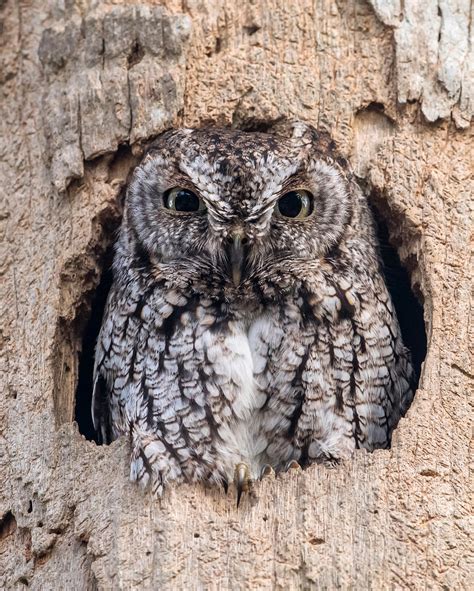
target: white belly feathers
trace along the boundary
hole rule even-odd
[[[262,414],[258,412],[266,402],[266,393],[258,386],[255,376],[264,369],[264,360],[267,352],[263,344],[268,342],[268,333],[273,323],[266,317],[260,317],[247,326],[241,322],[229,322],[229,331],[225,334],[206,331],[202,336],[204,348],[211,363],[220,389],[231,405],[233,417],[219,426],[220,442],[216,445],[229,474],[233,472],[236,464],[243,462],[249,466],[252,478],[258,478],[262,466],[260,459],[268,444],[267,439],[261,429]]]

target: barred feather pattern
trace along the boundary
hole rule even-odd
[[[96,348],[93,406],[94,423],[105,443],[124,435],[131,439],[131,478],[161,495],[167,482],[202,481],[226,486],[233,480],[237,464],[246,464],[251,480],[257,480],[264,466],[272,466],[278,473],[294,459],[304,467],[314,462],[335,462],[348,458],[357,447],[369,450],[389,447],[392,432],[412,401],[414,378],[409,353],[403,344],[396,315],[383,278],[374,226],[366,200],[330,138],[303,123],[278,125],[264,133],[217,130],[174,130],[161,135],[137,168],[128,187],[125,212],[114,260],[114,278]],[[314,215],[300,221],[283,219],[274,213],[278,197],[296,186],[308,188],[315,196]],[[163,207],[163,193],[172,186],[190,187],[205,202],[205,212],[198,215],[173,215]],[[245,272],[238,286],[231,281],[226,245],[236,227],[245,234],[249,242]]]

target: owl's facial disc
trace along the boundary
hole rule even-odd
[[[236,290],[242,296],[250,286],[270,284],[272,291],[288,284],[308,263],[317,264],[342,237],[351,215],[351,205],[346,176],[334,164],[321,157],[319,136],[308,126],[305,133],[288,136],[232,130],[174,130],[161,135],[136,172],[127,194],[127,209],[133,234],[130,244],[139,243],[140,247],[170,280],[183,281],[186,277],[193,286],[213,284],[217,290]],[[146,263],[146,257],[136,255],[141,265]]]

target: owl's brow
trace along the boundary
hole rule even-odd
[[[171,170],[168,170],[168,174],[169,188],[173,188],[177,186],[182,186],[189,189],[194,191],[198,191],[196,184],[192,179],[192,177],[187,169],[181,165],[183,164],[179,161],[174,163]]]
[[[257,203],[253,208],[250,214],[246,219],[250,222],[255,222],[259,218],[265,215],[269,210],[273,209],[277,200],[285,193],[298,188],[304,188],[309,184],[305,174],[303,173],[304,163],[301,163],[297,170],[291,174],[281,183],[279,188],[266,199],[264,203]]]
[[[217,185],[213,191],[207,188],[211,186],[215,187],[211,177],[211,171],[200,169],[197,165],[194,169],[190,167],[188,163],[182,162],[178,162],[176,169],[176,173],[183,181],[188,183],[195,191],[197,193],[207,201],[214,201],[219,202],[218,198],[215,199],[209,198],[209,194],[213,193],[218,194],[218,190]],[[198,186],[199,182],[206,185],[206,189],[207,196],[204,195],[202,190],[200,190]],[[192,181],[193,177],[195,178],[197,182]],[[225,179],[221,179],[223,182]]]
[[[302,165],[297,171],[284,180],[281,186],[281,190],[279,191],[279,195],[298,188],[306,188],[309,184],[307,176]]]

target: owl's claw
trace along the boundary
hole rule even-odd
[[[268,464],[265,464],[262,469],[260,473],[260,480],[261,480],[265,477],[275,475],[275,472],[272,466]]]
[[[287,463],[285,468],[285,472],[287,472],[290,470],[298,470],[298,471],[302,469],[300,464],[295,460],[291,460]]]
[[[234,483],[236,487],[237,491],[237,507],[239,506],[241,498],[243,492],[247,492],[250,490],[251,484],[250,474],[248,466],[244,463],[238,463],[235,469],[234,476]]]

